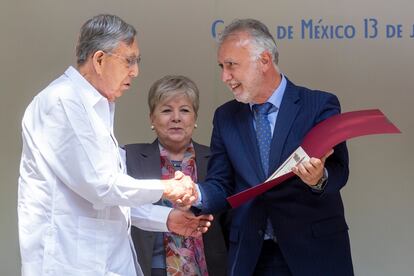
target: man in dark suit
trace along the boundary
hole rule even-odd
[[[145,143],[135,144],[130,144],[125,146],[127,170],[129,175],[139,179],[161,179],[160,160],[160,152],[158,144],[158,139],[150,144]],[[215,216],[215,220],[210,227],[208,232],[203,235],[204,245],[204,249],[209,275],[218,276],[226,274],[226,269],[225,262],[227,255],[227,251],[224,239],[222,226],[225,222],[225,215],[219,214]],[[155,236],[156,232],[146,231],[135,227],[131,227],[131,234],[136,250],[139,263],[145,275],[152,275],[151,270],[152,260],[155,241]],[[208,147],[193,142],[197,165],[197,171],[198,179],[204,180],[207,172],[207,165],[210,155],[210,151]]]
[[[233,93],[236,99],[226,103],[217,109],[214,116],[211,143],[212,154],[205,183],[200,183],[200,201],[197,206],[204,213],[213,213],[228,208],[226,197],[265,181],[301,143],[306,133],[315,125],[325,119],[341,112],[338,98],[332,94],[297,86],[288,80],[280,71],[277,65],[278,57],[275,41],[265,25],[255,19],[235,20],[225,28],[219,39],[218,58],[222,80]],[[241,206],[233,211],[230,235],[228,274],[240,276],[247,275],[311,275],[324,276],[353,275],[353,271],[347,225],[344,216],[344,211],[340,190],[346,183],[348,176],[348,155],[346,146],[343,142],[321,159],[313,158],[294,168],[295,177]]]

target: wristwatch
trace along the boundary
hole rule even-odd
[[[314,190],[319,191],[323,191],[323,189],[324,189],[328,179],[327,174],[325,168],[324,171],[323,175],[317,183],[316,185],[310,187]]]

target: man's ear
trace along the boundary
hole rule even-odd
[[[93,54],[92,59],[94,68],[98,75],[100,75],[102,72],[102,67],[104,62],[105,52],[101,51],[103,50],[98,50],[100,51],[97,51]]]
[[[260,62],[262,65],[264,71],[270,70],[268,69],[273,66],[273,62],[271,54],[269,51],[265,51],[260,54]]]

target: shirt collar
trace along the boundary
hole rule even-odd
[[[79,72],[78,70],[71,66],[69,66],[69,68],[65,71],[65,75],[66,75],[71,79],[83,90],[84,90],[81,95],[83,97],[93,106],[103,99],[107,101],[107,99],[100,94],[93,85],[86,80]]]
[[[71,66],[65,71],[65,75],[71,79],[80,89],[78,95],[84,99],[87,103],[94,108],[98,115],[104,122],[108,129],[113,130],[114,116],[115,103],[109,102],[106,98],[101,95],[97,89],[80,74],[78,70]]]
[[[279,85],[274,91],[271,96],[270,96],[266,102],[270,102],[271,103],[279,110],[283,96],[284,95],[287,83],[285,76],[282,74],[281,73],[282,78],[280,83]],[[251,109],[252,109],[253,103],[249,103]]]

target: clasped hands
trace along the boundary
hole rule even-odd
[[[167,224],[169,231],[184,236],[198,237],[207,232],[213,219],[213,215],[205,215],[195,216],[189,209],[191,205],[198,199],[198,192],[194,183],[190,177],[185,175],[181,172],[177,171],[174,178],[169,180],[164,180],[165,189],[162,197],[173,203],[175,208],[170,213],[168,217]]]
[[[163,195],[163,198],[168,200],[175,205],[184,206],[189,206],[195,202],[198,197],[198,193],[194,183],[190,177],[186,175],[179,171],[176,171],[174,179],[164,180],[165,187]]]

